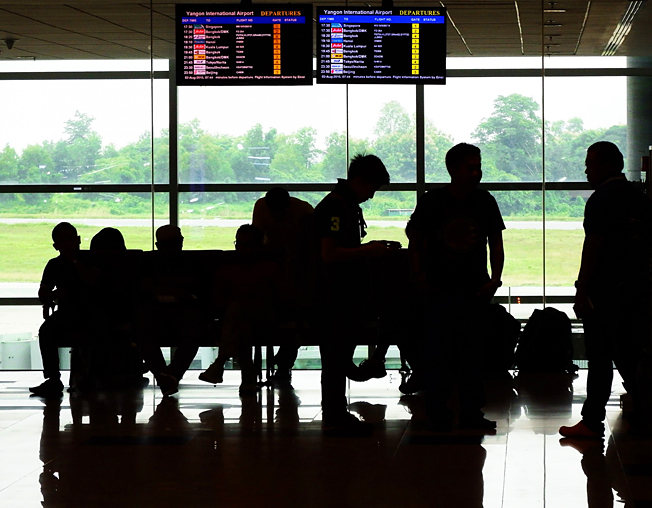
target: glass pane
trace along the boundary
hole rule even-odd
[[[219,249],[230,250],[234,248],[235,233],[241,224],[251,224],[254,205],[258,199],[264,197],[265,192],[235,192],[229,193],[194,192],[190,193],[180,193],[180,223],[184,237],[184,249]],[[308,192],[290,192],[292,196],[308,202],[315,207],[326,193]]]
[[[406,191],[381,191],[376,193],[373,199],[361,205],[367,225],[367,234],[363,241],[380,240],[399,241],[405,249],[409,245],[405,232],[407,221],[416,206],[416,192]]]
[[[589,77],[546,77],[546,181],[555,182],[586,182],[584,163],[587,148],[595,142],[603,140],[614,142],[626,157],[627,153],[627,78],[623,76]],[[604,100],[604,90],[609,90],[609,100]],[[598,60],[609,60],[607,57]]]
[[[377,155],[382,159],[390,174],[391,182],[416,182],[416,87],[402,85],[350,85],[349,90],[349,130],[350,156],[363,151]]]
[[[151,182],[151,105],[150,84],[148,80],[10,81],[0,80],[0,95],[13,99],[0,101],[0,117],[13,119],[0,125],[0,139],[4,140],[0,153],[0,183],[10,184],[110,184]],[[158,106],[167,105],[166,82],[156,81]],[[157,145],[168,144],[164,139],[157,138]]]
[[[179,178],[182,183],[210,183],[315,182],[333,181],[346,173],[346,98],[344,85],[319,85],[310,87],[179,87]]]
[[[475,144],[481,148],[483,161],[483,182],[519,181],[541,181],[542,170],[541,165],[542,156],[541,135],[542,126],[541,111],[541,78],[522,78],[505,77],[501,78],[448,78],[446,87],[425,87],[426,147],[426,182],[448,182],[449,178],[445,166],[445,155],[449,148],[460,142]]]
[[[152,200],[150,194],[117,194],[108,199],[109,213],[93,213],[105,205],[93,195],[54,194],[52,200],[59,200],[59,207],[68,202],[75,213],[67,214],[52,214],[46,218],[3,217],[0,221],[0,282],[39,282],[43,268],[48,260],[58,254],[52,248],[51,231],[54,225],[64,220],[70,222],[76,227],[81,238],[81,249],[88,249],[92,237],[103,227],[116,227],[123,233],[127,247],[131,249],[152,249],[152,228],[151,215]],[[157,222],[163,223],[167,222],[167,197],[157,194]],[[31,194],[24,197],[36,199],[46,195]],[[0,288],[1,296],[14,296],[5,292]]]

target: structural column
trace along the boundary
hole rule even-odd
[[[640,173],[641,157],[649,153],[649,147],[652,143],[652,57],[627,57],[628,68],[637,70],[637,75],[627,77],[627,171],[629,179],[640,181],[641,177]]]

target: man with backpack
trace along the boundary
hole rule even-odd
[[[577,289],[574,308],[576,315],[583,320],[587,355],[589,362],[587,385],[587,397],[582,410],[582,421],[572,427],[562,426],[559,431],[563,437],[601,439],[604,435],[605,409],[610,397],[613,374],[612,361],[623,378],[624,387],[634,400],[634,423],[640,413],[639,400],[636,387],[636,370],[646,344],[649,301],[650,226],[652,219],[650,202],[636,186],[628,181],[622,172],[624,165],[623,156],[615,144],[601,140],[588,148],[585,162],[587,179],[595,191],[586,203],[584,219],[585,236],[579,274],[575,285]]]

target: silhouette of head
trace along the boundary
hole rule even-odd
[[[447,152],[445,161],[447,170],[451,178],[451,183],[457,186],[468,188],[475,188],[479,184],[482,177],[481,162],[481,152],[478,147],[465,143],[459,143],[453,147]]]
[[[53,247],[62,254],[69,254],[78,251],[80,246],[81,241],[77,231],[73,225],[67,222],[61,222],[53,228],[52,233]]]
[[[263,247],[263,232],[251,224],[244,224],[238,228],[236,233],[235,250],[243,256],[248,257],[260,252]]]
[[[619,149],[614,143],[606,141],[600,141],[591,145],[587,150],[587,155],[585,161],[587,179],[591,186],[595,188],[608,179],[621,174],[624,167],[624,161],[623,156]]]
[[[174,225],[168,224],[158,228],[156,232],[156,246],[158,250],[168,252],[177,252],[182,250],[184,237],[182,236],[180,228]]]
[[[290,203],[290,196],[287,190],[281,187],[274,187],[267,192],[265,196],[264,201],[273,217],[278,220],[283,219],[287,213]]]
[[[348,180],[358,198],[358,202],[361,203],[373,198],[376,192],[381,186],[390,184],[390,176],[386,168],[381,159],[374,155],[370,155],[358,154],[352,158],[348,171]]]
[[[91,239],[90,246],[91,251],[103,250],[106,251],[116,251],[127,250],[126,247],[124,238],[122,234],[117,228],[107,227],[101,230]]]

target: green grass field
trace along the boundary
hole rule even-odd
[[[47,260],[58,255],[53,248],[50,235],[53,224],[19,224],[15,225],[0,225],[0,282],[38,282]],[[505,286],[539,286],[543,285],[542,237],[541,230],[505,230],[504,237],[506,260],[503,281]],[[546,232],[546,284],[552,286],[572,286],[578,272],[583,235],[583,230],[551,230]],[[185,238],[185,249],[233,249],[233,242],[236,228],[223,227],[186,227],[183,231]],[[148,250],[152,248],[152,230],[148,227],[122,227],[128,248]],[[401,227],[369,227],[366,240],[382,239],[399,241],[407,248],[407,240]],[[81,226],[77,228],[82,239],[82,248],[87,249],[91,238],[102,228]]]

